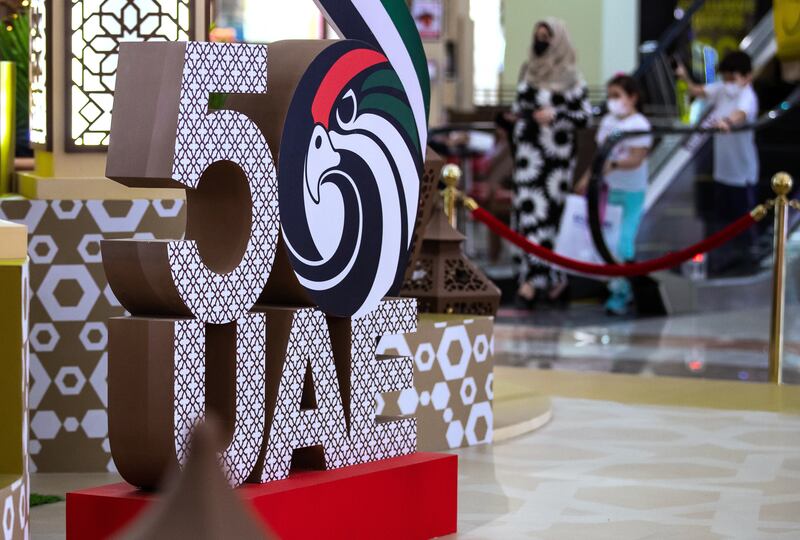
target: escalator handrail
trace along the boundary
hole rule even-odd
[[[704,6],[706,0],[695,0],[691,6],[685,10],[682,18],[671,24],[658,40],[656,49],[648,53],[642,60],[638,67],[632,75],[635,79],[640,80],[645,74],[649,72],[651,66],[657,58],[668,50],[691,24],[692,20],[692,16]]]
[[[623,140],[633,137],[676,134],[697,135],[722,133],[723,131],[717,128],[700,126],[692,127],[675,126],[677,127],[659,127],[644,131],[635,131],[615,132],[607,139],[597,152],[592,162],[590,179],[587,194],[589,221],[592,239],[598,253],[607,264],[620,264],[616,257],[612,254],[605,241],[602,229],[600,210],[600,196],[603,179],[603,170],[605,163],[615,146]],[[755,122],[732,127],[729,132],[759,131],[778,121],[800,103],[800,86],[798,86],[781,104],[763,115]]]

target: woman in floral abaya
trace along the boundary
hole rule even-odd
[[[566,197],[572,190],[576,153],[576,130],[587,125],[591,112],[586,86],[577,68],[576,56],[563,22],[552,17],[536,23],[529,59],[522,69],[517,96],[512,111],[516,119],[513,136],[516,147],[514,178],[515,195],[514,204],[514,225],[519,232],[531,241],[552,249],[555,243]],[[518,259],[520,271],[518,295],[520,299],[530,305],[538,294],[544,294],[554,301],[564,294],[567,287],[566,274],[527,254],[519,254]]]

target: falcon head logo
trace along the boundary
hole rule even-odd
[[[338,43],[324,50],[311,65],[301,81],[291,105],[288,118],[302,117],[304,122],[287,122],[282,140],[279,173],[280,206],[284,237],[296,276],[324,311],[337,315],[357,317],[371,311],[385,295],[399,286],[405,266],[417,211],[422,154],[413,114],[399,78],[384,54],[364,43],[349,41]]]

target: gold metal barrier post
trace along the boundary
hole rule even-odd
[[[770,382],[780,385],[783,381],[784,328],[785,314],[786,259],[787,222],[787,209],[790,204],[788,196],[793,186],[793,179],[786,173],[777,173],[772,180],[772,188],[776,195],[774,208],[775,212],[775,234],[771,322],[769,353],[769,378]]]
[[[450,224],[453,228],[457,228],[457,223],[456,204],[458,196],[458,191],[457,187],[460,181],[462,174],[461,168],[454,164],[448,164],[442,170],[442,176],[446,186],[443,193],[445,214],[447,215]]]

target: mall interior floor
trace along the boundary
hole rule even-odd
[[[770,319],[768,308],[750,309],[693,315],[645,318],[630,317],[621,319],[606,316],[599,304],[573,305],[569,310],[542,310],[530,313],[500,310],[496,331],[495,364],[545,370],[620,373],[648,376],[666,376],[763,382],[767,380],[767,356]],[[794,304],[787,307],[784,379],[787,383],[800,383],[800,306]]]
[[[737,538],[798,538],[800,531],[800,385],[795,385],[800,364],[800,320],[797,306],[790,306],[787,316],[786,386],[765,384],[769,314],[762,309],[678,317],[642,319],[608,319],[596,305],[578,305],[567,311],[541,311],[523,317],[506,310],[499,314],[495,337],[495,402],[497,436],[494,444],[459,450],[459,539],[532,538],[552,539]],[[62,495],[70,490],[117,481],[117,475],[32,475],[33,492]],[[32,538],[46,540],[64,539],[65,503],[32,508]]]
[[[571,398],[553,398],[553,420],[539,431],[499,444],[460,450],[460,487],[459,532],[456,539],[637,539],[797,538],[800,533],[800,458],[797,451],[800,440],[800,416],[760,411],[735,411],[677,406],[657,406]]]

